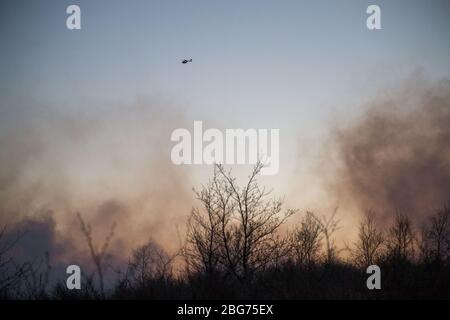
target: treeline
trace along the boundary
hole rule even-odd
[[[335,233],[340,228],[336,209],[330,216],[319,216],[312,212],[300,213],[291,209],[283,210],[282,201],[271,197],[270,191],[260,187],[256,179],[263,165],[257,163],[245,184],[239,185],[235,177],[221,165],[216,165],[212,179],[199,190],[194,190],[201,206],[192,210],[189,219],[184,243],[176,254],[170,255],[153,240],[134,250],[130,257],[127,269],[117,271],[116,281],[108,289],[104,282],[106,267],[105,257],[113,230],[99,249],[93,244],[91,227],[78,215],[82,232],[86,240],[96,272],[84,278],[81,290],[68,290],[64,281],[48,288],[48,269],[40,274],[31,264],[14,265],[13,260],[2,260],[10,246],[0,251],[0,293],[3,298],[62,299],[304,299],[359,299],[450,298],[450,208],[445,206],[431,215],[427,223],[420,227],[414,226],[408,215],[398,212],[390,225],[380,228],[374,211],[367,211],[359,223],[358,236],[354,243],[340,247],[336,245]],[[366,285],[366,268],[374,263],[380,267],[382,288],[378,290],[369,290]],[[283,225],[295,214],[302,214],[300,221],[290,229]]]

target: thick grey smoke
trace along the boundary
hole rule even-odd
[[[12,254],[16,260],[20,261],[29,262],[42,259],[46,253],[57,259],[58,259],[70,252],[74,252],[74,248],[72,242],[66,239],[56,231],[56,224],[52,212],[42,213],[39,217],[32,217],[25,219],[5,230],[4,239],[1,240],[7,243],[16,243],[8,253]]]
[[[414,217],[419,224],[423,218],[450,200],[450,81],[445,80],[438,83],[432,84],[421,81],[414,81],[402,88],[376,99],[361,119],[345,129],[337,130],[334,141],[338,151],[339,169],[334,179],[333,190],[342,198],[349,198],[355,202],[361,211],[373,209],[380,215],[381,220],[387,220],[397,210]]]
[[[131,103],[117,103],[77,106],[67,104],[55,105],[24,99],[13,104],[0,104],[0,125],[0,226],[7,225],[13,235],[17,229],[24,230],[25,234],[15,253],[18,257],[41,257],[48,251],[54,264],[57,260],[73,263],[83,263],[89,260],[89,252],[74,213],[80,212],[86,221],[91,224],[96,244],[101,245],[113,222],[117,225],[110,251],[112,255],[119,253],[125,261],[132,248],[147,241],[152,237],[159,240],[169,249],[178,246],[176,224],[181,223],[189,212],[192,199],[192,184],[187,168],[174,166],[170,160],[170,133],[174,129],[185,125],[184,112],[164,101],[144,100]]]
[[[3,252],[3,262],[8,261],[3,267],[2,271],[10,273],[13,272],[14,266],[22,266],[25,264],[31,268],[31,273],[27,273],[28,280],[32,280],[33,274],[43,280],[44,275],[48,285],[52,286],[57,282],[67,278],[66,269],[68,265],[73,264],[79,265],[83,271],[83,275],[90,276],[96,272],[92,263],[90,255],[76,246],[76,242],[57,230],[56,223],[53,212],[49,211],[35,214],[35,215],[23,219],[19,222],[13,225],[3,229],[3,233],[0,239],[0,247],[9,249]],[[115,278],[115,273],[110,271],[110,266],[114,266],[114,270],[125,269],[127,261],[127,257],[122,254],[118,254],[116,249],[107,254],[103,264],[105,271],[106,279],[108,286]]]

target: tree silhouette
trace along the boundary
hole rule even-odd
[[[145,244],[136,248],[133,252],[128,265],[128,271],[134,283],[144,287],[149,280],[160,279],[164,279],[170,277],[172,273],[171,265],[172,259],[160,245],[151,240]]]
[[[376,264],[380,259],[383,253],[383,246],[385,242],[385,239],[382,232],[378,230],[376,226],[374,217],[375,213],[372,211],[367,211],[363,219],[360,221],[359,226],[358,238],[355,247],[356,247],[353,255],[354,261],[358,266],[365,268],[370,265]]]
[[[297,264],[308,267],[317,262],[318,262],[320,253],[323,236],[321,232],[322,228],[318,218],[316,218],[313,212],[308,211],[301,221],[300,226],[295,228],[292,234],[291,245],[293,257]]]
[[[336,216],[338,208],[335,208],[331,215],[328,217],[326,216],[318,217],[315,215],[311,215],[316,221],[320,227],[320,230],[323,235],[325,241],[326,249],[326,263],[329,264],[333,263],[337,257],[337,248],[336,248],[333,236],[335,232],[340,228],[338,226],[340,221],[336,219]]]
[[[414,253],[414,249],[415,237],[412,228],[410,219],[406,215],[401,213],[397,213],[395,219],[393,226],[389,230],[388,238],[387,242],[388,252],[388,256],[392,259],[397,262],[404,262],[408,260],[413,257]]]
[[[116,224],[114,222],[112,225],[110,231],[102,245],[99,250],[94,243],[92,235],[92,230],[89,224],[86,224],[82,217],[80,213],[77,213],[77,217],[79,221],[81,230],[87,242],[88,246],[91,256],[93,262],[96,268],[99,279],[99,284],[101,297],[105,299],[104,278],[104,265],[103,265],[107,250],[109,246],[111,240],[114,234]]]
[[[13,290],[19,290],[22,283],[24,283],[27,277],[30,276],[33,271],[33,266],[31,262],[22,262],[20,263],[16,262],[12,254],[14,248],[23,236],[23,233],[18,233],[11,239],[5,239],[7,228],[5,226],[0,229],[0,297],[5,296]]]
[[[425,261],[440,263],[450,258],[450,208],[447,205],[432,216],[428,225],[423,228],[422,236],[421,251]]]
[[[236,179],[219,164],[215,165],[214,177],[201,191],[196,193],[203,206],[203,210],[194,209],[191,214],[187,244],[188,265],[195,266],[197,270],[208,272],[219,270],[233,275],[242,281],[250,279],[255,272],[277,262],[279,258],[286,255],[288,249],[286,239],[281,237],[277,234],[279,227],[296,212],[290,209],[282,213],[282,201],[275,199],[267,199],[269,192],[259,186],[256,179],[264,164],[259,162],[254,167],[246,182],[242,187],[238,185]]]

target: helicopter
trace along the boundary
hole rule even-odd
[[[190,62],[192,62],[192,58],[188,60],[186,59],[182,60],[181,63],[186,64]]]

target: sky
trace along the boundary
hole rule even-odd
[[[364,96],[374,87],[400,79],[417,68],[423,68],[432,76],[441,77],[447,75],[450,69],[448,32],[450,25],[449,1],[376,1],[382,10],[382,30],[372,32],[366,28],[366,9],[370,1],[253,1],[194,1],[11,1],[2,1],[1,32],[2,39],[1,70],[2,99],[12,100],[25,91],[34,98],[53,102],[70,101],[73,108],[84,102],[132,101],[139,96],[162,96],[180,103],[196,117],[217,113],[229,120],[246,123],[250,120],[286,125],[293,115],[303,120],[304,127],[313,119],[316,125],[336,103],[353,99],[358,95]],[[72,3],[80,5],[82,13],[82,31],[67,31],[65,24],[65,8]],[[195,63],[183,68],[178,61],[191,56]],[[257,120],[253,115],[256,110],[258,114]]]
[[[83,211],[96,222],[105,205],[127,212],[126,227],[138,234],[153,230],[157,236],[174,245],[175,224],[188,214],[193,197],[191,188],[205,182],[211,172],[211,167],[176,167],[170,161],[170,132],[181,126],[192,129],[194,120],[202,120],[207,128],[280,128],[281,167],[278,175],[263,179],[285,197],[288,204],[302,209],[313,208],[327,210],[340,203],[323,199],[329,196],[316,169],[322,165],[324,149],[332,127],[351,123],[366,112],[372,98],[382,96],[417,77],[432,82],[450,78],[450,0],[340,1],[219,1],[215,0],[169,1],[43,1],[5,0],[0,3],[0,162],[2,212],[4,216],[21,218],[48,209],[54,209],[58,228],[69,234],[77,232],[68,230],[74,211]],[[67,30],[66,25],[66,6],[76,4],[81,7],[82,30]],[[368,30],[366,9],[372,3],[381,7],[382,30]],[[179,61],[192,57],[193,63],[183,65]],[[146,236],[136,236],[135,242],[143,241]],[[172,229],[159,228],[161,222]]]
[[[0,87],[3,105],[17,103],[24,94],[39,101],[63,104],[62,108],[79,108],[83,105],[116,101],[132,102],[139,97],[156,97],[166,99],[186,109],[192,119],[215,118],[218,112],[225,126],[279,127],[290,133],[298,131],[304,136],[314,136],[324,127],[323,123],[335,112],[357,112],[359,102],[377,88],[389,85],[417,70],[424,70],[432,77],[443,77],[450,73],[449,49],[450,10],[448,1],[432,1],[432,5],[425,1],[377,1],[382,10],[382,30],[373,32],[366,28],[366,9],[370,1],[241,1],[96,1],[2,1],[1,34],[2,42]],[[68,31],[65,26],[65,8],[72,3],[80,5],[82,12],[82,31]],[[191,56],[195,63],[183,68],[178,61]],[[5,106],[2,111],[14,112],[16,108]]]

